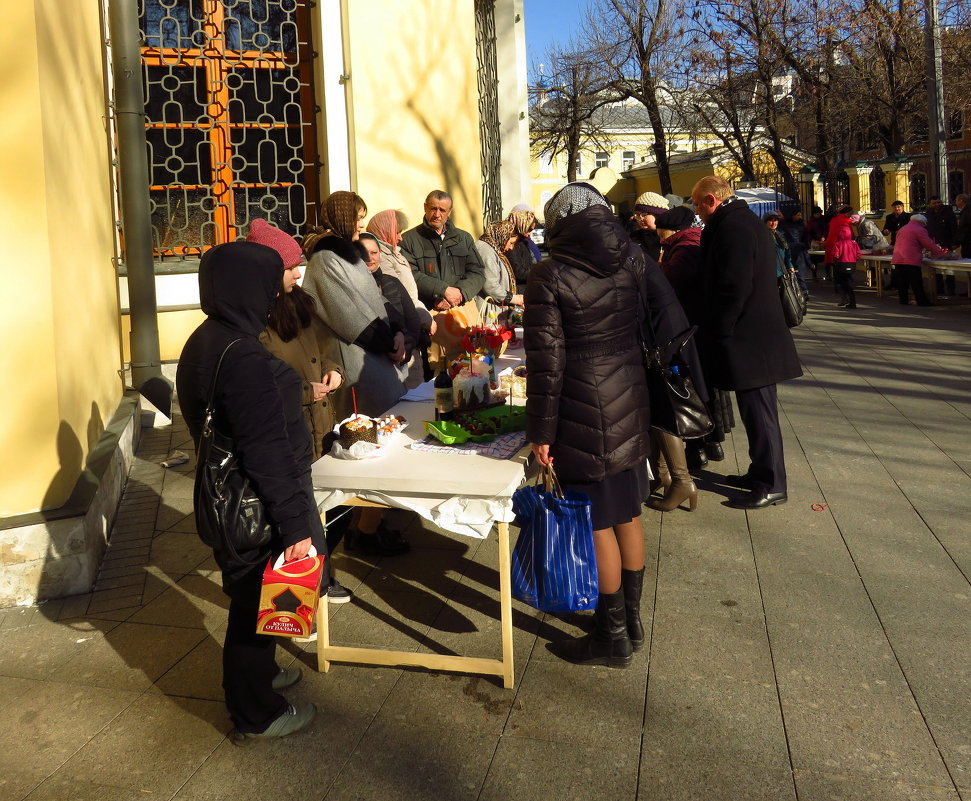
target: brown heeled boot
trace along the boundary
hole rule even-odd
[[[664,455],[662,443],[660,439],[660,433],[655,429],[651,429],[650,434],[653,450],[657,455],[657,476],[649,481],[650,492],[650,496],[659,491],[663,498],[671,485],[672,479]],[[649,502],[645,499],[645,503]]]
[[[649,504],[650,507],[662,511],[672,511],[685,502],[689,501],[689,511],[694,511],[697,505],[697,488],[688,470],[686,459],[684,442],[679,437],[663,432],[656,432],[662,453],[667,464],[671,477],[671,483],[662,500],[652,499]]]

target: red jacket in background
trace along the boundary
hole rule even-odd
[[[825,241],[825,250],[824,261],[827,265],[834,263],[839,260],[835,258],[835,247],[838,240],[841,229],[844,227],[852,231],[850,219],[847,215],[841,213],[833,217],[830,221]]]
[[[860,248],[858,244],[854,239],[852,230],[849,226],[845,226],[838,229],[835,235],[835,240],[832,247],[833,256],[832,263],[856,263],[860,255]]]

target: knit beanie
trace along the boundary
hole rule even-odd
[[[663,229],[673,231],[679,231],[691,227],[694,221],[695,214],[692,210],[683,205],[679,205],[674,208],[655,217],[655,224],[658,229]]]
[[[922,225],[926,227],[927,223],[927,217],[923,214],[913,214],[909,217],[911,222],[917,222]]]
[[[669,200],[663,196],[654,192],[645,192],[636,199],[634,209],[635,211],[657,215],[661,214],[670,208]]]
[[[303,254],[300,244],[291,236],[265,220],[257,218],[253,220],[246,240],[269,247],[278,252],[284,262],[284,269],[289,269],[299,264],[303,258]]]

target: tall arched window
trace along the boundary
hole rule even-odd
[[[316,148],[315,111],[311,66],[315,57],[309,39],[309,0],[139,0],[152,218],[156,252],[160,256],[185,256],[244,235],[252,218],[264,217],[292,234],[301,234],[311,222],[318,193],[319,161]]]

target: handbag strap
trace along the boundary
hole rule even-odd
[[[203,427],[203,437],[211,430],[211,421],[214,414],[214,402],[216,389],[219,375],[224,358],[231,347],[242,340],[241,337],[234,340],[227,345],[222,352],[217,363],[210,385],[205,412]]]

